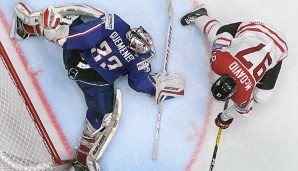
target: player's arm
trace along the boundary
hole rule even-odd
[[[152,95],[156,94],[155,93],[155,84],[156,84],[154,79],[151,74],[150,76],[151,68],[151,64],[139,58],[136,58],[133,62],[129,64],[128,81],[129,86],[133,89],[138,92],[146,93]]]
[[[70,27],[69,32],[69,34],[64,38],[62,38],[66,40],[65,41],[62,46],[63,48],[68,49],[77,49],[81,50],[88,49],[95,47],[102,39],[103,34],[105,31],[105,27],[103,22],[102,24],[102,21],[104,17],[104,15],[97,19],[78,25],[74,27]]]
[[[85,16],[97,18],[105,14],[104,10],[88,6],[89,5],[68,5],[56,7],[50,6],[44,10],[38,11],[33,12],[29,6],[23,2],[19,2],[15,7],[15,15],[10,35],[13,38],[20,38],[22,39],[27,38],[30,36],[44,36],[48,40],[52,41],[60,45],[63,45],[63,38],[69,34],[69,27],[75,19],[79,16]]]
[[[217,32],[217,35],[213,44],[213,49],[211,50],[215,51],[218,50],[222,51],[226,51],[228,47],[231,43],[232,39],[235,37],[238,28],[241,23],[242,22],[236,22],[238,23],[234,23],[222,26]]]
[[[234,102],[234,104],[221,113],[220,112],[215,120],[215,124],[219,127],[223,129],[225,129],[229,127],[232,122],[234,118],[247,116],[251,113],[253,106],[253,98],[251,97],[250,99],[244,102],[240,103]]]
[[[234,103],[234,105],[230,106],[224,113],[224,115],[228,117],[233,118],[240,116],[246,116],[250,114],[252,110],[253,106],[253,99],[252,99],[246,104],[242,104]]]
[[[226,32],[225,32],[218,34],[216,37],[215,41],[213,43],[212,52],[220,51],[225,52],[228,48],[231,43],[231,42],[233,38],[233,37],[230,33]]]
[[[74,27],[70,27],[71,23],[66,19],[61,16],[54,7],[50,6],[41,14],[39,21],[40,24],[43,29],[43,34],[45,38],[58,44],[66,49],[77,49],[81,50],[85,49],[89,49],[95,46],[101,40],[105,30],[104,22],[103,22],[105,15],[103,15],[96,19],[76,26]]]

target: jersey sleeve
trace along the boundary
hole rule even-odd
[[[105,29],[105,25],[103,21],[104,15],[102,15],[102,16],[96,19],[79,25],[74,27],[71,27],[69,31],[69,36],[68,34],[67,39],[63,46],[63,48],[68,49],[76,49],[81,50],[88,49],[92,48],[98,44],[102,39],[106,30]]]
[[[215,41],[213,43],[212,52],[220,50],[219,51],[225,52],[230,44],[231,44],[231,42],[233,38],[233,37],[230,33],[226,32],[224,32],[222,33],[217,35]]]
[[[235,118],[241,116],[239,117],[243,116],[247,116],[252,113],[250,112],[252,111],[254,102],[253,103],[253,98],[251,98],[248,102],[239,104],[234,102],[234,104],[228,108],[228,109],[224,111],[226,116],[230,117],[231,118]]]
[[[152,95],[156,94],[155,93],[155,86],[153,77],[150,75],[151,69],[151,65],[147,62],[143,60],[140,58],[136,58],[129,66],[128,79],[128,83],[131,88],[138,92],[146,93]]]

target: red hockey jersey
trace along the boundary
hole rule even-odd
[[[257,21],[253,21],[249,22],[243,22],[239,27],[234,38],[230,33],[226,32],[217,35],[215,42],[214,40],[212,55],[210,61],[212,70],[217,74],[221,76],[227,75],[231,75],[237,80],[238,84],[237,90],[231,99],[234,101],[235,105],[230,109],[230,112],[236,112],[242,114],[247,114],[252,108],[253,90],[255,86],[261,79],[264,76],[265,72],[272,68],[280,61],[287,57],[288,52],[288,48],[284,38],[281,33],[267,24]]]

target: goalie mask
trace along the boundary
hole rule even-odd
[[[133,50],[138,54],[142,54],[146,53],[150,51],[153,45],[152,37],[150,35],[141,25],[139,28],[133,28],[128,30],[126,34],[126,40],[128,44],[128,47]]]
[[[236,80],[232,77],[228,75],[221,77],[215,81],[211,88],[212,95],[216,100],[221,101],[226,101],[230,99],[233,96],[237,89],[237,84]]]

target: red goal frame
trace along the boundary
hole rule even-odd
[[[11,79],[12,79],[14,84],[17,88],[19,93],[23,100],[31,117],[35,124],[35,126],[38,130],[39,133],[42,138],[44,143],[52,157],[54,163],[58,165],[65,163],[65,161],[62,161],[57,151],[54,146],[52,141],[49,136],[38,114],[23,85],[7,53],[1,41],[0,42],[0,57],[10,74]]]

